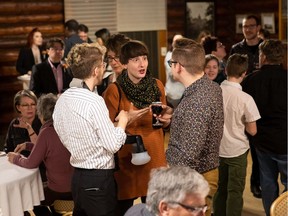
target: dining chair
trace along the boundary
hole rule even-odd
[[[72,216],[73,214],[74,203],[73,200],[55,200],[53,204],[53,207],[55,211],[56,212],[60,214],[62,214],[62,216]]]
[[[272,203],[270,210],[270,216],[287,216],[288,210],[288,193],[287,191],[283,193]]]

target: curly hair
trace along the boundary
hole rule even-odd
[[[100,45],[97,43],[81,43],[83,44],[78,44],[74,45],[68,54],[67,61],[67,63],[71,69],[74,77],[77,78],[82,79],[82,80],[87,78],[91,76],[92,71],[103,61],[103,57],[106,51],[105,47]]]

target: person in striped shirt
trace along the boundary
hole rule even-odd
[[[70,163],[75,169],[72,179],[72,194],[75,205],[73,215],[76,216],[114,215],[114,211],[117,203],[116,192],[116,187],[114,177],[114,170],[115,164],[114,159],[114,155],[121,147],[125,143],[126,137],[125,130],[128,120],[128,115],[126,111],[121,110],[115,121],[115,127],[110,119],[108,110],[102,97],[93,92],[96,85],[101,83],[106,64],[103,60],[103,55],[107,49],[96,43],[92,44],[85,44],[79,44],[74,46],[68,55],[68,63],[71,68],[74,77],[83,80],[82,87],[73,87],[69,89],[60,96],[55,107],[53,115],[55,129],[64,145],[68,149],[71,154]]]

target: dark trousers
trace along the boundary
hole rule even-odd
[[[252,160],[252,169],[250,179],[250,185],[258,186],[259,188],[260,184],[260,177],[259,164],[256,152],[255,147],[251,139],[251,137],[249,140],[251,156]]]
[[[114,216],[117,203],[116,190],[116,186],[114,178],[114,170],[106,170],[96,169],[92,170],[75,168],[74,174],[72,180],[72,192],[74,203],[74,207],[73,216]]]

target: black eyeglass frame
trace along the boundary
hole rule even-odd
[[[184,208],[188,211],[193,213],[194,212],[198,212],[203,211],[204,213],[208,210],[208,206],[206,203],[205,205],[200,207],[190,206],[184,204],[179,202],[168,202],[171,204],[175,204],[179,205]]]

